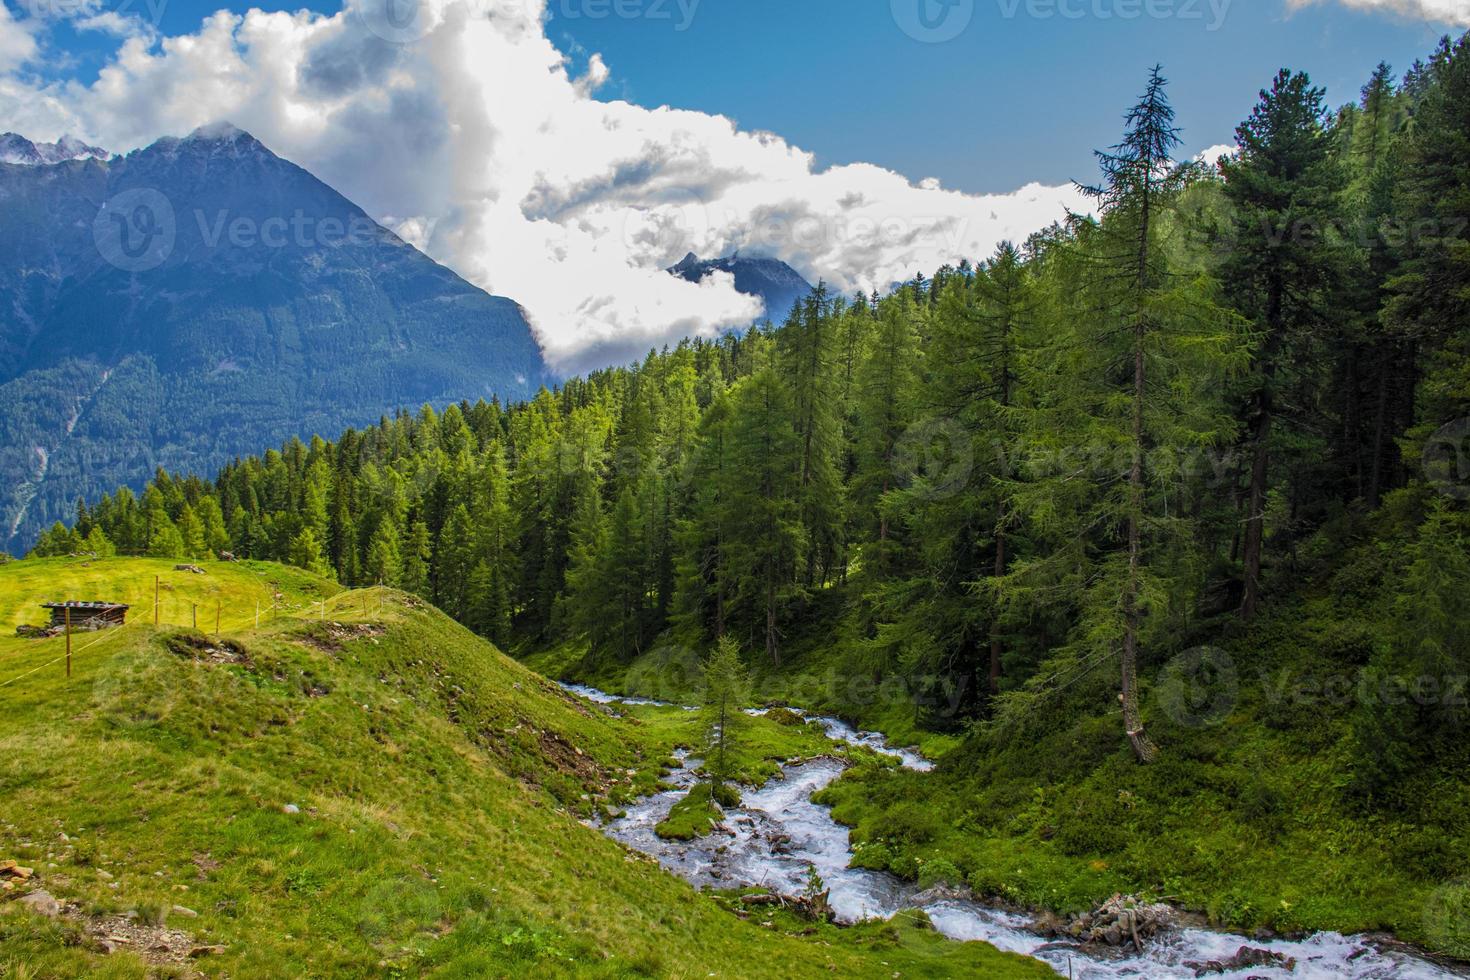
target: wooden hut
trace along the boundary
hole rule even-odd
[[[65,627],[69,611],[71,624],[74,629],[83,627],[97,629],[124,625],[128,605],[119,603],[88,601],[44,603],[42,607],[51,610],[51,625],[52,629]]]

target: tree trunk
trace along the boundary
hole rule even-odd
[[[1283,323],[1283,286],[1278,275],[1271,280],[1266,319],[1267,336],[1260,363],[1261,384],[1253,400],[1256,409],[1252,424],[1254,455],[1252,466],[1244,547],[1244,594],[1240,612],[1243,620],[1252,620],[1260,608],[1260,580],[1264,542],[1264,524],[1269,472],[1269,442],[1273,420],[1275,364]]]
[[[1127,529],[1129,570],[1123,601],[1125,626],[1121,663],[1121,701],[1125,732],[1139,763],[1150,763],[1157,755],[1157,749],[1144,731],[1138,700],[1137,683],[1137,637],[1139,625],[1138,604],[1141,569],[1141,519],[1144,491],[1143,448],[1143,410],[1145,394],[1145,357],[1144,342],[1146,326],[1141,317],[1135,329],[1134,374],[1134,399],[1132,429],[1133,442]]]
[[[1378,360],[1378,385],[1371,467],[1371,475],[1367,497],[1370,508],[1377,509],[1379,505],[1382,491],[1382,473],[1385,445],[1388,404],[1388,369],[1392,359],[1385,355]]]
[[[1269,465],[1268,443],[1272,422],[1271,410],[1267,405],[1258,403],[1257,415],[1253,425],[1253,439],[1254,449],[1244,541],[1244,595],[1241,608],[1241,617],[1246,620],[1252,619],[1258,611],[1260,600],[1260,584],[1264,523]]]
[[[774,576],[768,575],[766,603],[766,640],[767,652],[776,667],[780,667],[780,656],[777,638],[775,585]]]
[[[999,614],[993,617],[990,634],[988,673],[988,682],[989,692],[992,698],[999,694],[1002,674],[1002,643],[999,634]],[[1006,509],[1004,499],[998,505],[994,568],[993,573],[997,579],[1005,575],[1007,558],[1006,550],[1007,542],[1004,524],[1006,517]]]

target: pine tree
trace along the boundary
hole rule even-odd
[[[312,527],[303,527],[291,540],[287,560],[289,564],[323,577],[331,577],[332,572],[324,557],[320,541]]]
[[[392,520],[385,519],[380,521],[371,538],[363,570],[368,583],[386,586],[397,586],[402,578],[402,560],[399,534]]]
[[[738,736],[738,727],[744,720],[743,708],[749,696],[749,673],[742,660],[738,644],[730,636],[721,636],[703,663],[704,694],[703,699],[708,744],[708,769],[715,787],[721,786],[731,778],[732,768],[729,757],[730,751]]]
[[[1138,685],[1139,652],[1148,641],[1168,642],[1170,613],[1193,602],[1189,528],[1169,501],[1186,475],[1187,453],[1230,439],[1234,429],[1223,409],[1220,379],[1240,370],[1244,361],[1236,320],[1214,302],[1214,284],[1198,276],[1177,276],[1162,237],[1167,218],[1191,173],[1169,159],[1179,140],[1160,69],[1154,70],[1142,99],[1129,111],[1123,143],[1098,155],[1105,180],[1088,192],[1099,202],[1101,222],[1075,221],[1071,241],[1047,259],[1052,264],[1050,342],[1023,367],[1048,394],[1024,412],[1027,474],[1013,486],[1012,503],[1046,547],[1044,553],[1015,564],[1006,589],[1013,601],[1040,606],[1059,601],[1076,602],[1069,645],[1058,652],[1082,675],[1117,655],[1124,732],[1137,761],[1150,762],[1158,750],[1144,729]],[[1024,715],[1032,702],[1028,695],[1006,699],[1007,717]]]
[[[1249,620],[1259,609],[1273,430],[1283,389],[1299,382],[1286,374],[1286,362],[1309,367],[1318,361],[1311,353],[1312,329],[1326,317],[1326,290],[1332,282],[1335,257],[1324,233],[1333,220],[1339,180],[1330,155],[1330,137],[1324,127],[1323,90],[1313,87],[1305,74],[1282,71],[1236,134],[1241,150],[1238,160],[1222,162],[1226,193],[1236,208],[1235,235],[1224,275],[1236,307],[1253,321],[1259,340],[1253,366],[1247,415],[1251,460],[1243,555],[1245,588],[1240,614]]]
[[[402,570],[399,586],[406,592],[426,599],[430,597],[431,590],[430,579],[430,562],[432,555],[429,532],[426,523],[417,520],[411,527],[405,546],[402,550]]]
[[[211,556],[217,556],[221,553],[230,549],[230,540],[219,501],[215,496],[209,495],[200,498],[196,507],[196,512],[202,524],[206,551]]]
[[[731,612],[756,613],[752,625],[774,665],[779,665],[783,618],[790,594],[796,560],[803,545],[798,500],[799,464],[802,446],[791,423],[792,415],[786,389],[774,368],[766,364],[733,388],[729,460],[721,496],[722,521],[733,531],[723,544],[735,589]]]
[[[793,424],[799,444],[798,509],[805,536],[802,577],[807,590],[824,582],[836,563],[843,523],[842,486],[838,469],[842,448],[842,438],[837,367],[838,319],[824,284],[820,285],[794,308],[784,329],[779,332],[777,369],[789,388]]]
[[[177,527],[183,543],[183,551],[185,556],[196,559],[208,556],[208,547],[206,542],[204,526],[191,506],[185,504],[180,513],[177,523]]]

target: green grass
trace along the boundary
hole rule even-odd
[[[656,825],[655,832],[661,839],[687,841],[708,835],[718,823],[721,813],[714,802],[711,783],[702,782],[693,786],[684,797],[675,803],[666,819]]]
[[[863,729],[882,732],[894,746],[917,746],[927,757],[937,759],[960,744],[960,736],[923,729],[918,723],[911,703],[879,685],[869,685],[844,675],[843,651],[827,631],[812,626],[788,640],[779,669],[759,657],[748,657],[752,672],[752,702],[757,705],[788,705],[841,718]],[[707,651],[673,640],[658,645],[628,663],[589,651],[585,645],[573,643],[519,654],[523,663],[549,677],[586,684],[614,694],[652,698],[680,704],[699,704],[702,696],[699,665]]]
[[[172,572],[172,563],[121,559],[98,562],[55,560],[0,566],[0,620],[39,622],[38,602],[57,597],[121,599],[148,610],[155,573],[171,588],[163,619],[178,624],[183,602],[215,599],[243,614],[227,618],[226,645],[176,625],[154,629],[147,615],[121,631],[76,638],[72,678],[56,663],[63,641],[0,638],[0,782],[0,855],[37,868],[42,886],[81,911],[61,924],[17,913],[0,915],[0,977],[143,976],[150,968],[132,952],[104,956],[82,928],[94,916],[186,906],[199,915],[167,921],[225,952],[190,964],[207,975],[500,976],[563,974],[606,976],[761,976],[780,974],[1047,976],[1044,966],[976,944],[956,944],[916,930],[895,941],[869,929],[831,930],[804,937],[800,924],[745,922],[706,895],[581,823],[582,817],[654,789],[674,744],[697,739],[696,718],[617,717],[572,698],[417,600],[386,590],[345,593],[299,572],[272,566],[210,564],[206,577]],[[283,614],[254,628],[255,598],[278,591]],[[325,623],[316,604],[329,596]]]

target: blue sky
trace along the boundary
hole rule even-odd
[[[1033,180],[1052,183],[1091,176],[1090,150],[1116,137],[1119,115],[1141,86],[1145,69],[1156,60],[1165,65],[1189,148],[1198,149],[1226,141],[1260,88],[1280,66],[1307,70],[1336,103],[1351,99],[1377,62],[1385,59],[1401,72],[1451,27],[1382,10],[1357,10],[1330,1],[1289,11],[1285,0],[1160,0],[1162,16],[1119,17],[1128,0],[1070,0],[1070,18],[1044,0],[974,0],[967,27],[955,39],[932,44],[913,39],[898,27],[890,0],[552,0],[547,36],[580,65],[591,51],[602,53],[613,75],[599,98],[622,98],[651,107],[665,104],[732,116],[743,128],[770,130],[817,155],[820,164],[866,161],[889,167],[914,178],[939,177],[945,185],[975,192],[1002,192]],[[109,0],[110,8],[154,18],[163,34],[191,33],[216,8],[296,10],[300,3],[221,4],[215,0]],[[57,25],[53,42],[74,60],[53,63],[48,73],[90,80],[116,43],[111,37]],[[47,0],[4,0],[19,13]],[[305,5],[326,14],[339,8],[328,2]]]
[[[522,303],[553,366],[570,372],[625,360],[689,334],[710,335],[771,312],[718,276],[694,285],[664,271],[686,254],[773,256],[842,292],[867,292],[962,259],[977,261],[1088,204],[1069,181],[1096,178],[1091,150],[1113,144],[1153,62],[1164,63],[1189,155],[1226,142],[1279,67],[1308,70],[1336,104],[1352,99],[1380,59],[1401,71],[1455,26],[1470,27],[1470,0],[345,0],[307,12],[272,0],[239,18],[213,17],[217,0],[0,0],[0,126],[45,140],[68,132],[117,153],[230,120],[352,199],[387,227],[477,285]]]
[[[1283,0],[1233,0],[1217,30],[1207,2],[1197,6],[1204,19],[1141,17],[1133,21],[1051,17],[1005,16],[1007,0],[977,0],[970,25],[958,38],[944,43],[919,43],[896,29],[888,0],[702,0],[688,29],[644,19],[557,19],[547,33],[569,51],[577,45],[603,53],[613,71],[616,94],[647,105],[668,104],[733,115],[746,128],[770,129],[832,162],[869,161],[971,191],[1004,191],[1031,180],[1053,183],[1092,175],[1090,150],[1117,138],[1120,115],[1142,88],[1146,69],[1158,60],[1165,66],[1186,139],[1195,150],[1226,141],[1277,69],[1286,66],[1306,71],[1327,88],[1334,104],[1352,99],[1380,59],[1402,70],[1432,47],[1445,29],[1390,13],[1355,11],[1331,3],[1287,13]],[[1091,0],[1072,9],[1093,10]]]

